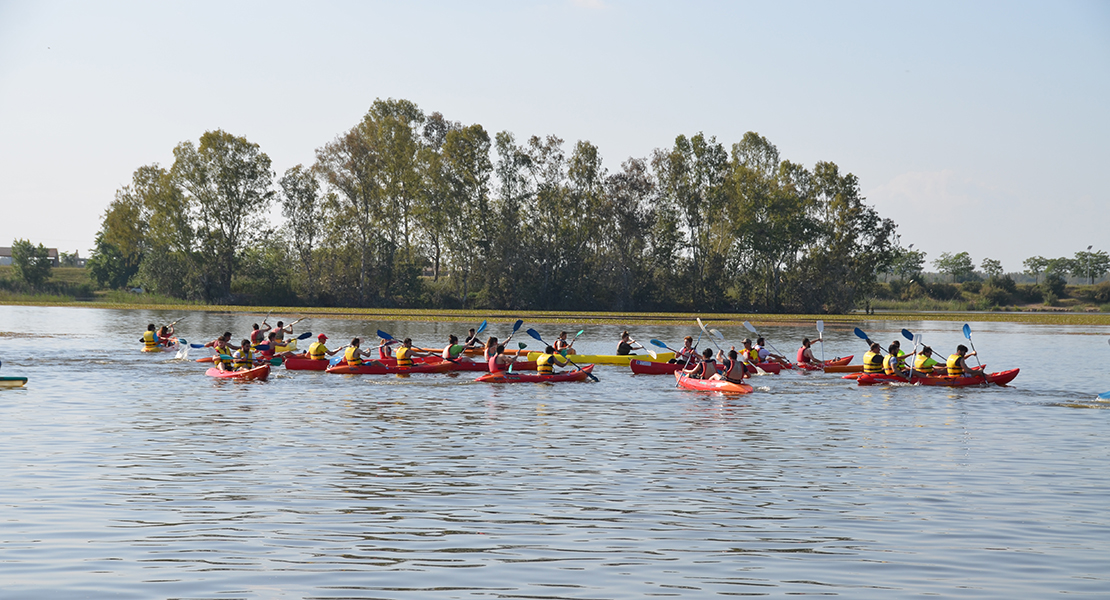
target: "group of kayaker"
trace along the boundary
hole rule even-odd
[[[972,371],[971,367],[967,365],[966,358],[977,355],[976,351],[968,352],[968,348],[960,343],[954,353],[949,356],[944,364],[932,358],[934,352],[930,346],[924,346],[921,350],[907,354],[901,349],[899,340],[894,340],[888,347],[886,356],[883,356],[881,345],[877,342],[871,342],[868,352],[863,357],[863,373],[868,374],[884,373],[908,378],[912,376],[920,377],[937,376],[962,376]],[[909,367],[906,361],[913,356],[913,368]]]
[[[715,357],[711,348],[705,348],[699,355],[693,336],[685,336],[682,348],[676,352],[676,357],[669,362],[684,365],[683,372],[690,377],[700,379],[720,379],[735,383],[760,371],[759,363],[773,362],[789,368],[790,363],[782,356],[772,352],[765,347],[766,343],[763,337],[758,337],[754,345],[751,339],[744,339],[740,351],[732,345],[727,354],[720,347]],[[808,350],[808,338],[803,342]]]

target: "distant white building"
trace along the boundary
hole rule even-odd
[[[0,265],[12,265],[12,251],[11,247],[0,247]],[[51,260],[51,264],[54,268],[60,266],[60,256],[57,248],[47,248],[47,257]],[[74,254],[76,266],[80,267],[84,267],[87,259],[80,258],[76,250]]]

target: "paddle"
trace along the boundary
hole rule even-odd
[[[964,336],[969,342],[971,344],[972,350],[975,354],[977,362],[977,364],[981,367],[982,364],[980,360],[972,339],[972,335],[971,330],[969,324],[965,323],[962,328]],[[980,373],[983,377],[985,381],[989,381],[984,369],[980,369]]]
[[[746,321],[743,324],[745,328],[754,334],[758,336],[763,337],[756,329],[750,322]],[[775,353],[781,355],[785,356],[779,351],[765,338],[768,344]]]
[[[504,343],[508,343],[519,329],[520,329],[524,321],[518,319],[514,324],[512,329],[512,333],[504,340]]]
[[[638,344],[641,349],[645,350],[653,359],[658,359],[658,355],[654,351],[639,344],[635,339],[629,338],[630,342],[634,344]]]
[[[817,320],[816,324],[816,328],[819,333],[819,340],[822,346],[822,366],[825,366],[825,360],[823,342],[823,338],[824,324],[823,320]]]
[[[303,340],[308,338],[312,336],[312,332],[305,332],[292,339],[299,340]],[[269,349],[270,347],[268,343],[264,343],[255,345],[255,348],[260,350],[265,349]],[[287,345],[280,342],[279,341],[278,345]]]
[[[854,334],[859,338],[866,341],[869,346],[873,343],[866,333],[861,330],[859,327],[854,329]]]
[[[515,364],[518,355],[514,355],[509,367],[508,372],[511,373],[513,372],[513,368]],[[523,350],[527,348],[527,344],[523,342],[518,342],[518,349]]]
[[[526,330],[527,334],[538,341],[546,347],[548,345],[536,330],[530,328]],[[572,360],[571,360],[564,351],[562,355],[568,362],[579,370],[583,369]],[[597,382],[600,380],[591,373],[587,371],[587,376],[593,381]],[[519,320],[518,323],[522,323]]]
[[[671,348],[664,343],[659,340],[655,339],[650,339],[649,342],[657,347],[665,349],[678,355],[678,351]]]
[[[760,367],[756,363],[752,363],[751,365],[758,375],[766,375],[769,373]],[[716,337],[723,342],[724,338],[723,334],[717,329],[710,329],[709,333]],[[719,345],[718,347],[719,351],[720,349]]]
[[[488,322],[484,319],[477,328],[475,332],[475,337],[479,335],[484,332],[488,325]]]

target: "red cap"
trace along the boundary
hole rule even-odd
[[[322,341],[328,339],[326,335],[322,333],[318,335],[318,339]]]

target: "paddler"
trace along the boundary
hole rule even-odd
[[[236,350],[240,348],[230,343],[232,335],[230,331],[225,331],[221,336],[212,341],[205,344],[205,347],[215,348],[219,342],[228,348]]]
[[[543,354],[542,352],[536,359],[537,367],[537,372],[541,375],[550,375],[554,374],[554,366],[564,366],[568,363],[563,356],[557,352],[554,346],[547,345]]]
[[[291,326],[285,326],[283,322],[279,320],[276,325],[271,331],[275,334],[278,342],[284,345],[284,337],[286,333],[291,334],[293,330]]]
[[[900,344],[896,339],[888,348],[888,354],[883,360],[883,372],[889,375],[896,375],[902,377],[909,377],[910,373],[903,360],[904,352],[900,352]]]
[[[152,351],[159,346],[159,339],[156,330],[156,325],[152,323],[148,325],[147,329],[143,334],[139,341],[143,343],[145,350]]]
[[[743,378],[751,376],[743,361],[739,360],[739,354],[733,345],[726,358],[721,350],[717,354],[722,363],[722,371],[712,377],[734,383],[742,383]]]
[[[639,344],[631,338],[629,332],[625,331],[621,334],[616,353],[617,355],[622,356],[630,355],[634,349],[644,349],[642,345]]]
[[[317,341],[312,343],[307,350],[306,358],[313,360],[327,360],[327,357],[332,356],[339,352],[339,349],[330,351],[326,348],[325,344],[328,338],[325,334],[322,333],[317,336]]]
[[[232,352],[230,348],[230,344],[222,336],[210,344],[215,352],[213,359],[213,363],[214,367],[222,371],[232,371]]]
[[[174,325],[170,325],[161,327],[158,334],[159,342],[162,346],[168,347],[173,345],[173,338],[175,334]]]
[[[238,371],[245,371],[255,367],[255,360],[249,339],[243,339],[238,350],[232,354],[232,369]]]
[[[743,349],[739,352],[748,367],[753,369],[757,368],[757,365],[762,361],[759,356],[758,350],[753,345],[751,339],[745,338],[742,343]]]
[[[978,354],[974,351],[968,353],[968,348],[961,344],[956,347],[956,353],[949,356],[946,364],[948,376],[960,376],[971,375],[972,369],[966,363],[966,358]]]
[[[371,352],[362,350],[359,348],[361,340],[355,337],[345,351],[344,358],[348,366],[356,367],[362,365],[363,363],[362,357],[371,357]]]
[[[507,370],[516,360],[516,355],[509,357],[504,354],[504,345],[497,345],[488,361],[488,368],[490,373],[503,372]]]
[[[472,348],[481,343],[477,336],[475,328],[469,328],[467,336],[464,343],[465,348],[468,349]]]
[[[259,352],[262,357],[268,360],[278,356],[285,358],[297,355],[293,351],[288,351],[277,353],[276,349],[280,344],[277,340],[277,334],[271,331],[267,334],[267,338],[263,343],[256,346],[252,344],[252,350]]]
[[[253,347],[263,343],[265,341],[268,332],[261,329],[259,324],[255,323],[252,326],[252,330],[249,337]]]
[[[488,338],[484,348],[483,354],[484,360],[488,361],[497,355],[498,342],[498,338],[492,336]]]
[[[811,342],[808,337],[802,339],[802,344],[797,353],[797,363],[818,367],[823,367],[822,363],[814,357],[811,348],[812,342]]]
[[[703,351],[701,361],[682,371],[690,377],[697,379],[710,379],[717,375],[717,370],[712,351],[709,347]]]
[[[553,346],[556,352],[564,356],[567,354],[575,354],[576,352],[572,347],[573,341],[568,342],[567,337],[569,332],[562,331],[554,342]]]
[[[883,357],[880,344],[877,342],[871,342],[869,350],[864,356],[863,361],[864,373],[882,373],[884,368],[883,365]]]
[[[378,347],[379,358],[385,360],[394,358],[391,346],[399,342],[394,339],[386,339],[382,338]]]
[[[453,334],[449,334],[448,345],[443,348],[441,355],[441,359],[454,362],[460,361],[467,347],[459,344],[457,336]]]
[[[772,361],[778,363],[784,367],[789,368],[791,364],[785,358],[784,356],[772,353],[765,347],[765,341],[763,337],[760,337],[756,339],[755,349],[758,353],[759,358],[759,362],[767,362]]]
[[[694,339],[691,335],[684,338],[684,345],[676,354],[675,358],[667,362],[673,364],[681,363],[686,364],[696,362],[701,359],[700,358],[694,345]]]
[[[396,350],[396,363],[398,367],[412,367],[414,364],[414,358],[422,356],[426,356],[431,353],[414,350],[411,338],[404,338],[401,346]]]
[[[932,358],[933,350],[928,346],[924,346],[921,351],[916,357],[914,363],[914,371],[917,376],[933,376],[935,368],[941,364]]]

